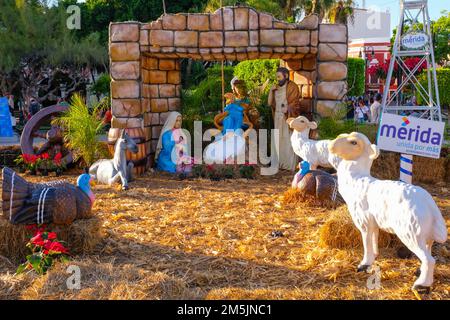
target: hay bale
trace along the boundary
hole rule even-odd
[[[341,207],[333,212],[323,226],[319,229],[319,245],[325,247],[342,249],[355,248],[362,248],[361,232],[356,228],[346,207]],[[399,244],[400,242],[396,236],[380,230],[379,237],[379,248],[393,247]]]
[[[68,226],[61,226],[51,225],[46,229],[58,233],[58,239],[64,242],[72,254],[88,253],[93,251],[95,247],[103,238],[102,226],[102,222],[97,216],[89,219],[77,220],[72,224]],[[0,219],[0,254],[6,257],[12,261],[18,263],[22,262],[28,253],[26,245],[30,238],[31,234],[23,225],[13,225],[4,219]]]
[[[441,158],[437,159],[427,158],[418,156],[414,156],[413,171],[413,183],[436,183],[449,181],[450,177],[448,170],[450,167],[450,159],[447,154],[449,150],[443,149],[441,156]],[[400,158],[400,154],[392,152],[381,151],[379,158],[375,161],[374,161],[371,172],[373,176],[379,179],[398,180],[399,178]]]
[[[150,299],[154,300],[171,299],[195,299],[200,297],[193,290],[189,289],[185,280],[174,277],[162,272],[149,271],[128,264],[122,265],[109,262],[103,262],[92,259],[84,259],[82,260],[73,260],[66,263],[59,262],[45,275],[36,279],[27,290],[22,291],[21,299],[29,300],[43,299],[72,300],[96,299],[109,300],[137,300]],[[80,267],[81,281],[81,286],[80,290],[68,290],[66,283],[68,275],[66,271],[69,264]]]

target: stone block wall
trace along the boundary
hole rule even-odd
[[[149,157],[154,153],[161,129],[169,112],[180,110],[181,78],[180,59],[185,58],[209,61],[240,61],[253,59],[272,58],[281,59],[283,65],[291,70],[291,79],[297,83],[302,93],[302,111],[309,112],[316,108],[318,112],[325,114],[335,106],[345,92],[342,91],[346,76],[347,30],[345,26],[335,25],[320,25],[316,15],[307,16],[302,22],[295,24],[279,21],[269,14],[258,12],[251,8],[241,6],[222,8],[211,14],[167,14],[150,23],[128,22],[110,24],[110,41],[109,45],[111,66],[112,128],[143,128]]]
[[[319,24],[319,37],[316,74],[317,76],[316,85],[314,94],[315,98],[315,108],[317,113],[324,117],[329,116],[334,112],[339,104],[347,93],[347,64],[348,42],[348,33],[347,26],[343,24]]]

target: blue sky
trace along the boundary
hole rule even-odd
[[[399,20],[400,8],[400,0],[366,0],[366,7],[376,6],[381,10],[379,11],[384,11],[389,10],[391,14],[391,27],[393,28],[398,25]],[[445,10],[449,10],[449,5],[450,3],[446,0],[428,0],[428,8],[431,20],[437,20],[441,15],[441,11]],[[356,0],[360,7],[361,7],[363,0]]]

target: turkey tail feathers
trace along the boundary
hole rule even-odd
[[[18,213],[23,206],[27,198],[29,197],[30,185],[26,180],[19,176],[16,172],[9,168],[5,167],[2,172],[2,176],[3,180],[2,185],[2,199],[3,201],[2,206],[4,218],[12,222],[14,215]]]

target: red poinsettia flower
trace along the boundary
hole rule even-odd
[[[35,224],[31,225],[29,225],[25,226],[25,229],[30,231],[34,231],[33,232],[37,229],[37,225]]]
[[[42,237],[42,233],[41,232],[37,232],[34,237],[30,239],[30,241],[33,245],[43,247],[45,243],[45,241]]]
[[[40,159],[47,160],[50,158],[50,157],[48,153],[43,153],[40,157],[42,158]]]
[[[56,165],[60,165],[61,163],[62,157],[62,153],[60,152],[58,152],[55,156],[53,160],[53,161]]]
[[[47,239],[49,240],[53,240],[57,238],[57,236],[55,232],[49,232],[47,235]]]
[[[54,241],[56,242],[51,242],[45,245],[44,248],[52,252],[60,253],[64,253],[66,254],[68,253],[68,249],[64,247],[61,243]]]

